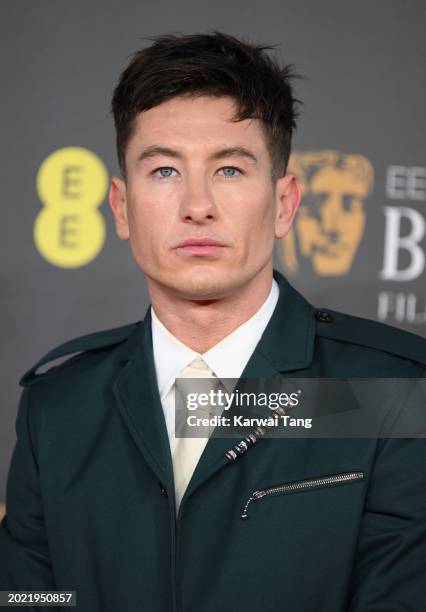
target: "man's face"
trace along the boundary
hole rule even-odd
[[[301,194],[293,175],[282,177],[274,186],[271,179],[271,164],[262,129],[258,120],[231,121],[235,111],[232,98],[203,97],[176,97],[138,115],[126,152],[127,182],[113,178],[110,194],[110,201],[120,239],[129,239],[135,260],[146,276],[148,283],[190,299],[216,299],[230,294],[271,270],[274,237],[282,237],[289,229]]]

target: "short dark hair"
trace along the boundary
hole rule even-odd
[[[126,178],[125,151],[132,133],[135,117],[141,112],[154,107],[176,96],[193,95],[229,96],[234,99],[237,109],[235,121],[253,118],[261,120],[272,162],[272,178],[274,182],[286,173],[293,131],[296,127],[297,105],[301,102],[294,97],[290,79],[297,77],[291,65],[280,66],[277,61],[264,52],[276,46],[253,45],[221,32],[215,31],[207,34],[183,35],[163,35],[148,39],[154,44],[137,52],[121,75],[113,94],[112,107],[116,132],[116,140],[118,159],[124,178]]]

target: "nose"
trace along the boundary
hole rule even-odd
[[[216,218],[217,212],[213,194],[206,178],[202,176],[193,176],[187,178],[184,189],[180,209],[180,215],[182,220],[186,222],[190,222],[198,224],[204,224],[212,221]]]

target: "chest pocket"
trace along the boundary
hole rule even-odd
[[[314,478],[307,479],[269,486],[263,489],[254,491],[247,500],[240,516],[242,520],[248,518],[248,507],[254,501],[260,500],[266,496],[286,494],[309,491],[310,490],[344,485],[357,482],[363,480],[364,476],[364,472],[360,471],[353,471],[329,475],[325,475]]]

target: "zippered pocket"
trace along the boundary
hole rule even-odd
[[[247,519],[248,515],[247,511],[250,503],[269,495],[298,492],[323,487],[330,487],[350,483],[364,479],[364,472],[360,471],[347,472],[302,480],[271,486],[261,490],[256,490],[248,499],[241,514],[241,519]]]

